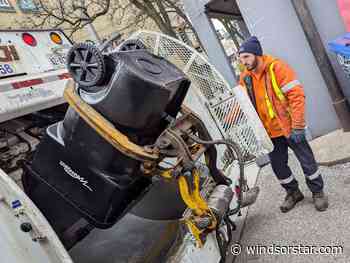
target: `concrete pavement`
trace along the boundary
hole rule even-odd
[[[320,167],[325,183],[325,190],[329,197],[330,207],[326,212],[319,213],[314,209],[310,191],[307,189],[302,171],[294,155],[291,152],[289,163],[299,182],[300,187],[306,198],[291,211],[285,214],[280,213],[279,206],[285,194],[274,175],[270,166],[263,168],[258,177],[257,184],[261,189],[257,202],[249,208],[248,215],[241,240],[241,244],[243,248],[241,255],[237,257],[235,263],[256,262],[309,263],[349,262],[350,254],[350,204],[350,163],[329,167]],[[318,161],[330,161],[343,158],[350,154],[350,135],[337,131],[327,136],[319,138],[311,143]],[[248,255],[245,247],[253,245],[274,246],[317,246],[316,250],[320,246],[342,246],[343,250],[341,254],[331,255],[272,255],[268,254],[260,255]]]
[[[337,130],[333,132],[321,137],[315,139],[310,143],[314,151],[317,161],[322,162],[330,162],[339,159],[349,158],[350,154],[350,132],[346,133],[342,132],[342,130]]]

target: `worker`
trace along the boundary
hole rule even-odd
[[[286,191],[286,196],[280,208],[283,213],[287,212],[294,208],[297,203],[304,199],[304,195],[300,190],[296,179],[288,165],[288,147],[292,149],[301,165],[306,179],[306,183],[312,194],[315,208],[319,211],[325,211],[328,207],[328,199],[324,192],[324,183],[315,160],[314,155],[305,135],[305,97],[303,88],[292,68],[286,63],[280,59],[275,58],[269,55],[264,55],[261,45],[257,37],[251,37],[242,44],[238,52],[240,62],[245,66],[245,70],[240,74],[240,83],[246,90],[265,128],[271,139],[275,149],[269,155],[273,171],[277,177],[281,185]]]

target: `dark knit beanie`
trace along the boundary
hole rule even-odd
[[[263,55],[263,51],[260,43],[256,36],[252,36],[243,43],[240,47],[238,52],[239,54],[244,53],[250,53],[258,56],[262,56]]]

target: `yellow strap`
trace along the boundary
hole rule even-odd
[[[195,237],[197,245],[198,248],[202,248],[204,244],[203,243],[202,238],[201,240],[201,235],[203,231],[202,231],[190,220],[186,220],[186,224],[188,228],[194,237]]]
[[[198,205],[191,194],[190,194],[188,185],[186,180],[184,176],[181,175],[178,179],[179,188],[180,190],[180,194],[183,200],[188,207],[192,210],[193,210],[196,215],[203,215],[203,211],[202,210]]]
[[[190,193],[188,184],[184,176],[182,175],[178,178],[178,182],[181,196],[186,205],[192,210],[193,210],[195,214],[201,216],[205,214],[210,210],[207,204],[200,194],[200,188],[199,184],[200,178],[200,174],[199,172],[196,168],[193,173],[193,180],[194,188],[192,193]]]
[[[200,194],[200,174],[198,170],[199,169],[194,169],[193,174],[194,178],[194,187],[195,191],[193,193],[193,198],[196,202],[199,208],[205,211],[209,211],[209,208],[207,204]]]

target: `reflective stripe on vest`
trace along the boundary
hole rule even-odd
[[[273,70],[274,66],[276,62],[274,62],[270,64],[269,71],[272,83],[273,89],[275,93],[281,102],[282,101],[286,100],[286,99],[282,91],[278,85],[275,74]]]
[[[276,62],[273,62],[269,67],[269,72],[274,92],[278,98],[281,102],[285,101],[286,99],[283,93],[288,91],[295,87],[295,86],[300,85],[300,82],[297,80],[292,81],[287,84],[281,89],[278,85],[275,74],[273,69]],[[274,111],[273,106],[268,96],[267,91],[265,93],[265,99],[268,110],[268,111],[269,116],[272,120],[276,115]]]
[[[267,94],[267,91],[265,91],[265,100],[267,107],[269,116],[272,120],[275,116],[275,113],[273,109],[272,103],[271,103]]]
[[[285,100],[285,96],[283,94],[282,90],[279,88],[274,71],[273,70],[275,62],[274,62],[270,64],[269,68],[269,72],[274,92],[280,101],[284,101]],[[269,98],[266,89],[265,94],[265,101],[267,106],[268,112],[270,118],[273,119],[276,115],[274,111],[273,106]]]
[[[295,87],[300,85],[302,84],[298,81],[300,80],[294,80],[281,87],[281,91],[282,89],[283,93],[286,93]]]

